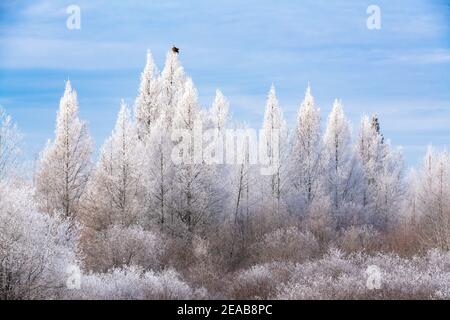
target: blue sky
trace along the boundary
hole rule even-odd
[[[359,121],[364,113],[379,115],[383,133],[395,145],[402,146],[409,165],[416,165],[430,143],[438,147],[449,147],[450,140],[450,0],[379,0],[237,1],[232,0],[194,1],[155,0],[149,1],[42,1],[0,1],[0,103],[14,118],[24,134],[29,156],[36,154],[53,134],[55,115],[65,80],[69,78],[78,93],[82,118],[88,121],[97,146],[101,145],[112,129],[121,97],[132,105],[137,94],[140,73],[145,63],[146,48],[151,49],[158,65],[162,69],[166,51],[174,44],[181,48],[180,59],[197,86],[203,108],[210,105],[216,88],[220,88],[230,101],[233,117],[255,126],[261,124],[266,96],[272,82],[276,85],[279,98],[289,124],[293,125],[298,106],[302,99],[309,80],[324,121],[335,98],[342,98],[347,116],[353,121],[353,132],[357,132]],[[76,3],[81,9],[81,30],[66,29],[66,7]],[[366,8],[373,3],[381,8],[381,30],[368,30]]]

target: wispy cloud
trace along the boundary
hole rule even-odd
[[[400,53],[390,58],[384,62],[398,63],[415,64],[427,65],[425,64],[446,64],[450,63],[450,50],[446,51],[447,50],[436,50],[432,51],[426,52]]]

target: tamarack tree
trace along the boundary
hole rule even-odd
[[[76,91],[72,89],[70,81],[67,81],[63,97],[61,99],[56,122],[55,137],[53,141],[49,141],[40,158],[35,178],[36,191],[40,209],[48,213],[62,212],[66,217],[76,217],[80,210],[80,200],[85,190],[91,167],[92,142],[88,132],[86,123],[78,118],[78,104]]]

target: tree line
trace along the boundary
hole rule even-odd
[[[450,243],[450,215],[448,203],[450,196],[450,158],[446,152],[438,152],[430,147],[420,168],[406,172],[401,149],[393,147],[381,132],[380,120],[376,115],[362,117],[357,134],[353,134],[350,123],[345,116],[342,100],[335,100],[325,128],[321,128],[321,115],[309,85],[299,107],[294,128],[288,128],[273,85],[269,90],[261,129],[267,138],[277,135],[277,144],[272,138],[265,141],[265,155],[275,170],[269,175],[261,174],[261,165],[251,162],[249,141],[237,145],[236,153],[244,160],[233,164],[218,163],[214,165],[193,161],[178,164],[173,161],[174,147],[183,142],[173,137],[174,129],[194,134],[196,121],[201,121],[204,130],[213,129],[212,145],[224,144],[227,129],[244,129],[249,127],[230,118],[230,103],[218,89],[211,107],[203,110],[198,101],[198,94],[193,82],[185,73],[176,52],[169,51],[162,71],[158,72],[150,51],[141,78],[140,88],[132,109],[121,101],[114,130],[102,146],[97,161],[93,160],[94,147],[86,122],[79,118],[77,94],[68,80],[57,113],[55,135],[41,153],[31,180],[21,177],[17,170],[20,152],[20,133],[4,110],[0,108],[0,209],[2,220],[0,290],[4,298],[60,296],[66,265],[77,265],[86,274],[87,284],[102,283],[93,291],[104,290],[109,277],[122,276],[126,278],[135,273],[160,281],[167,276],[183,288],[182,277],[194,288],[204,288],[220,297],[224,295],[221,274],[232,275],[262,263],[319,261],[336,248],[349,254],[362,251],[369,254],[378,252],[393,253],[406,257],[425,253],[432,248],[448,251]],[[196,151],[192,141],[183,141],[186,147],[183,157],[192,160]],[[228,283],[225,287],[237,290],[231,297],[250,297],[242,293],[250,289],[237,289]],[[187,286],[187,297],[205,296]],[[50,287],[41,296],[30,291]],[[60,270],[49,279],[47,268]],[[294,297],[303,295],[285,291],[284,296]],[[172,298],[171,294],[161,293],[158,297]],[[48,248],[43,254],[36,245]]]

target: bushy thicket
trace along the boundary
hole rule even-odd
[[[209,299],[213,298],[238,299],[450,299],[450,254],[439,250],[415,251],[414,255],[403,254],[405,250],[397,250],[390,242],[396,239],[389,234],[376,231],[371,226],[353,227],[334,233],[326,245],[320,243],[311,231],[279,222],[280,227],[273,230],[267,230],[260,239],[256,237],[248,239],[236,248],[248,253],[238,265],[226,258],[234,244],[226,229],[208,238],[192,238],[189,243],[185,240],[169,240],[163,244],[159,242],[160,236],[157,231],[150,232],[135,228],[114,231],[117,227],[107,230],[104,245],[97,248],[104,258],[102,272],[93,272],[81,267],[80,287],[71,290],[66,286],[68,266],[83,266],[77,247],[77,226],[61,217],[42,214],[35,211],[31,195],[32,190],[22,185],[3,186],[1,194],[9,196],[0,198],[1,257],[0,290],[3,299]],[[368,272],[373,265],[380,270],[380,288],[370,289],[367,284],[370,276]],[[402,235],[414,239],[413,234]]]
[[[378,254],[371,256],[361,253],[346,256],[337,250],[332,250],[321,259],[298,265],[266,266],[274,270],[269,278],[276,279],[277,284],[271,293],[273,298],[278,299],[446,299],[450,298],[449,286],[450,282],[450,256],[447,252],[443,254],[436,251],[431,251],[423,257],[402,258],[394,254]],[[367,283],[370,279],[370,269],[373,265],[380,269],[380,288],[371,288]],[[288,269],[279,275],[277,270]]]
[[[77,226],[67,219],[61,216],[51,216],[37,212],[33,197],[33,190],[25,185],[14,185],[11,181],[8,183],[0,182],[0,299],[40,299],[63,298],[66,285],[67,276],[66,271],[69,266],[80,264],[77,248],[78,239]]]
[[[83,275],[81,279],[81,286],[79,290],[74,290],[70,296],[71,298],[84,299],[118,299],[122,300],[135,299],[199,299],[205,297],[206,291],[200,288],[196,290],[192,289],[190,285],[183,281],[178,273],[172,269],[165,270],[158,273],[151,271],[145,271],[142,267],[128,266],[121,268],[111,270],[107,273]]]

